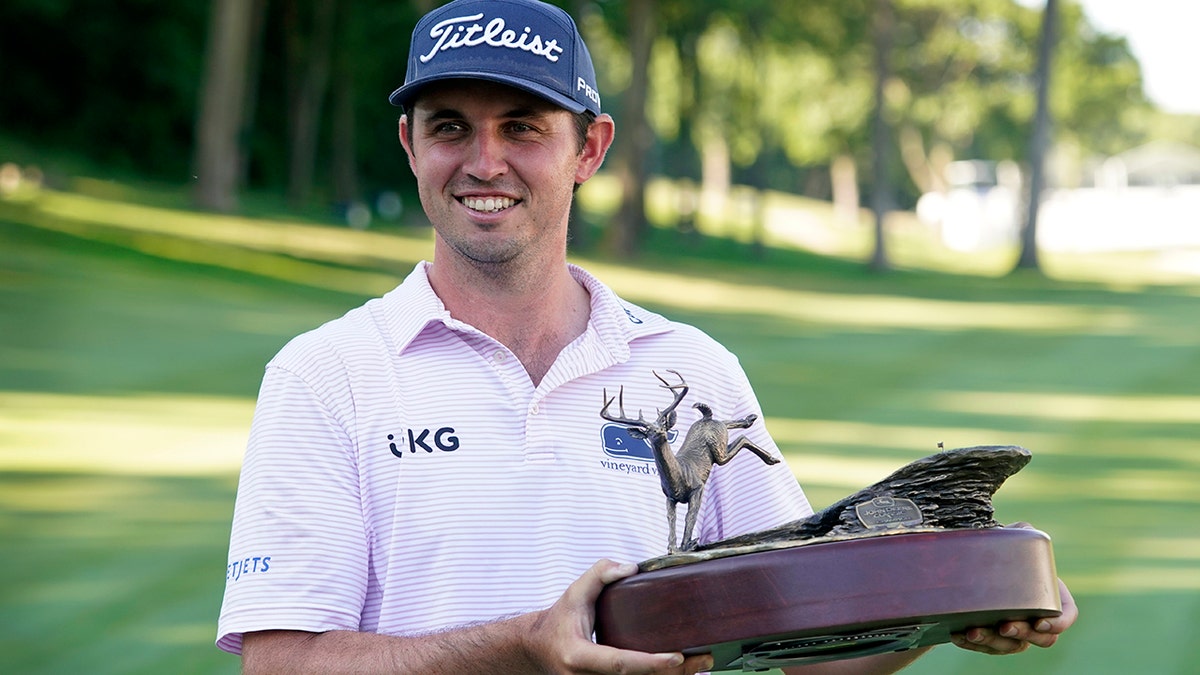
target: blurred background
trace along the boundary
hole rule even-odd
[[[1199,6],[1190,0],[645,0],[560,1],[576,17],[596,63],[604,109],[615,117],[619,136],[602,172],[579,191],[570,254],[630,300],[704,328],[738,353],[762,401],[768,426],[818,509],[939,447],[1023,444],[1035,459],[996,495],[997,519],[1028,521],[1052,534],[1059,570],[1082,606],[1078,626],[1055,648],[998,660],[940,647],[910,670],[917,673],[1191,673],[1200,657],[1194,630],[1200,600],[1200,167]],[[431,238],[396,133],[397,111],[385,99],[403,80],[411,26],[437,2],[391,0],[8,0],[0,6],[0,542],[0,673],[235,673],[238,660],[213,648],[238,469],[263,365],[288,339],[390,289],[431,250]]]

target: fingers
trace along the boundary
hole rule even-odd
[[[682,665],[682,671],[683,675],[694,675],[697,673],[707,672],[711,670],[714,664],[712,656],[708,654],[693,656],[688,657]]]
[[[576,606],[590,609],[595,603],[604,586],[637,573],[638,569],[636,565],[631,563],[620,564],[608,559],[601,559],[592,565],[589,569],[567,588],[563,595],[563,599]]]
[[[1038,619],[1032,623],[1023,621],[1004,622],[995,628],[974,628],[952,636],[952,642],[962,648],[983,653],[998,655],[1019,653],[1032,644],[1044,648],[1052,647],[1057,641],[1058,637],[1072,625],[1078,617],[1078,608],[1071,594],[1063,581],[1059,578],[1058,582],[1063,613],[1056,617],[1049,617]]]
[[[618,649],[588,642],[582,645],[570,664],[577,672],[622,673],[629,675],[692,675],[710,670],[714,664],[710,654],[687,656],[676,652],[660,653],[649,653]],[[577,593],[576,597],[583,600],[589,607],[593,606],[603,586],[638,573],[638,565],[629,563],[621,564],[605,558],[597,562],[573,584],[568,594]]]
[[[1032,623],[1016,622],[1000,626],[1001,634],[1023,640],[1040,647],[1049,647],[1056,643],[1058,636],[1068,629],[1078,617],[1078,609],[1069,590],[1060,578],[1058,581],[1062,611],[1059,616],[1039,619]]]
[[[1062,611],[1061,616],[1046,619],[1036,625],[1038,631],[1060,634],[1069,628],[1078,619],[1079,611],[1071,593],[1060,577],[1058,581]],[[1041,625],[1046,624],[1045,628]]]
[[[649,654],[597,646],[597,650],[604,650],[605,654],[597,654],[597,661],[571,664],[577,669],[572,672],[601,673],[620,673],[626,675],[694,675],[712,670],[713,660],[710,654],[695,655],[686,657],[679,653]]]
[[[606,559],[602,559],[594,563],[590,571],[595,571],[603,584],[608,584],[633,575],[638,572],[638,568],[636,564],[630,563],[617,563],[611,560]]]
[[[1055,631],[1056,627],[1049,619],[1039,619],[1035,625],[1022,621],[1004,622],[993,628],[978,627],[969,629],[963,633],[952,635],[952,641],[959,647],[973,651],[996,655],[1021,653],[1032,644],[1044,648],[1054,645],[1061,630]]]
[[[619,649],[594,643],[590,638],[593,627],[595,601],[605,585],[637,573],[638,569],[635,564],[619,564],[610,560],[600,560],[570,585],[556,604],[541,613],[529,637],[537,661],[553,672],[590,674],[599,673],[620,673],[624,675],[691,675],[711,668],[712,660],[710,655],[699,655],[686,658],[679,652],[651,653]]]
[[[1007,624],[999,630],[988,628],[972,628],[962,633],[952,635],[952,642],[957,646],[964,649],[991,655],[1003,655],[1020,653],[1028,648],[1029,642],[1019,639],[1020,628],[1014,630],[1014,626]]]
[[[660,673],[687,673],[682,668],[686,661],[683,655],[678,653],[669,653],[655,654],[619,649],[588,643],[572,653],[565,656],[563,663],[565,669],[561,672],[578,673],[620,673],[626,675],[652,675]]]

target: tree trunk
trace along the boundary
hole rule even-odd
[[[890,208],[891,194],[888,160],[890,143],[886,118],[885,86],[890,76],[890,55],[895,23],[895,16],[891,0],[877,0],[873,29],[875,46],[874,65],[875,73],[874,106],[872,118],[872,186],[871,205],[874,218],[874,232],[875,246],[870,263],[871,270],[881,271],[891,268],[886,248],[885,221]]]
[[[353,78],[349,72],[340,72],[333,89],[331,169],[334,201],[340,204],[349,204],[361,200],[358,182],[356,142],[356,128],[354,116],[354,93]]]
[[[1056,40],[1058,5],[1058,0],[1046,0],[1042,21],[1035,78],[1036,84],[1036,108],[1029,155],[1030,164],[1026,212],[1021,234],[1021,251],[1015,269],[1041,270],[1037,246],[1037,222],[1044,182],[1044,167],[1050,132],[1050,118],[1048,96],[1051,65]]]
[[[767,162],[764,153],[760,153],[753,165],[749,168],[753,189],[750,198],[752,200],[749,210],[751,221],[751,251],[754,258],[759,259],[765,258],[767,251],[768,214],[767,209],[767,175],[768,171]]]
[[[334,58],[333,68],[335,75],[332,93],[331,166],[334,202],[348,206],[361,201],[358,174],[358,160],[356,148],[355,99],[356,90],[353,67],[348,56],[354,43],[352,32],[356,26],[348,8],[343,6],[339,12],[339,48]]]
[[[839,154],[833,160],[830,166],[829,175],[835,221],[841,225],[854,225],[858,223],[859,217],[859,196],[856,165],[853,157],[847,154]]]
[[[653,144],[653,133],[646,114],[646,105],[649,83],[649,63],[654,37],[657,2],[653,0],[630,2],[626,6],[632,65],[631,83],[625,94],[624,125],[621,158],[619,171],[622,193],[622,200],[614,233],[613,248],[620,254],[633,254],[648,231],[648,224],[645,213],[645,192],[648,175],[649,154]]]
[[[252,4],[241,0],[215,0],[212,6],[205,62],[204,82],[199,104],[200,112],[197,120],[195,160],[196,182],[194,197],[196,205],[201,208],[227,212],[237,209],[237,189],[239,174],[239,142],[247,78],[247,67],[252,18]]]
[[[721,232],[718,228],[725,227],[728,221],[728,207],[732,183],[730,151],[727,142],[716,124],[712,124],[708,133],[702,135],[699,149],[701,156],[701,182],[698,217],[701,222],[708,225],[711,232]]]
[[[253,6],[249,42],[249,52],[247,60],[247,78],[241,125],[239,135],[238,186],[244,189],[249,183],[251,160],[251,144],[254,134],[254,127],[257,108],[264,36],[267,19],[268,0],[250,0]]]
[[[898,136],[901,158],[910,177],[920,193],[935,191],[936,185],[930,160],[925,150],[925,143],[921,133],[915,126],[910,124],[902,126],[899,130]]]
[[[309,26],[302,20],[297,0],[287,2],[284,18],[289,69],[294,76],[289,99],[289,170],[288,199],[293,207],[303,206],[309,201],[314,181],[322,107],[326,96],[331,68],[331,46],[337,0],[312,0]]]

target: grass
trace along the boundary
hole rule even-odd
[[[816,506],[827,504],[944,445],[1016,444],[1031,448],[1035,460],[996,495],[999,519],[1030,521],[1053,535],[1058,566],[1082,606],[1083,618],[1059,646],[1010,658],[988,658],[941,646],[909,673],[1188,673],[1200,659],[1192,628],[1200,617],[1200,392],[1200,282],[1174,282],[1081,259],[1050,261],[1057,278],[931,272],[937,254],[910,232],[895,247],[905,271],[875,276],[847,257],[773,248],[755,259],[748,247],[660,230],[654,234],[670,251],[621,262],[591,256],[579,260],[631,300],[701,326],[738,353],[763,402],[769,426]],[[429,249],[427,232],[397,231],[386,236],[286,221],[198,216],[170,208],[170,199],[135,201],[49,191],[0,203],[0,534],[6,555],[0,558],[0,673],[235,673],[238,662],[212,647],[238,465],[262,366],[288,337],[340,314],[398,281]]]

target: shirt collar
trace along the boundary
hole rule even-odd
[[[610,288],[579,266],[568,265],[571,275],[588,290],[591,298],[591,313],[588,330],[594,333],[615,362],[624,362],[630,357],[630,343],[639,337],[670,331],[673,323],[663,317],[619,298]],[[402,351],[427,327],[434,323],[440,323],[457,330],[463,325],[453,319],[429,283],[428,274],[430,263],[421,260],[400,285],[380,298],[384,320],[395,342],[397,352]]]

